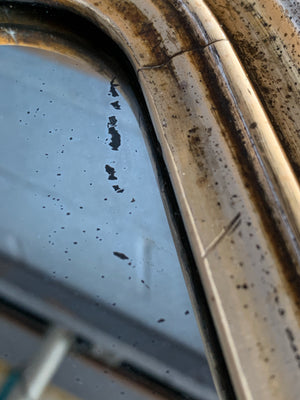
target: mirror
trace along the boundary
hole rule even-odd
[[[140,323],[148,329],[159,332],[187,351],[203,358],[203,347],[181,270],[141,127],[137,119],[142,111],[138,109],[137,100],[132,98],[130,84],[106,67],[99,67],[104,73],[100,74],[92,67],[75,57],[69,57],[47,51],[15,46],[0,46],[0,110],[1,132],[0,161],[0,250],[43,274],[53,285],[59,283],[91,299],[101,307]],[[211,386],[210,398],[215,398],[210,379],[207,375],[207,384]],[[164,375],[170,374],[170,368],[164,368]],[[140,341],[138,336],[131,341]]]

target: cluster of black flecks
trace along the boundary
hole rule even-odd
[[[118,121],[115,115],[111,115],[109,119],[107,126],[108,130],[108,134],[111,135],[111,140],[109,144],[113,151],[118,151],[121,144],[121,136],[117,129],[117,125]],[[108,180],[117,180],[116,172],[114,168],[107,164],[106,163],[105,169],[108,174]],[[114,97],[118,97],[119,95],[116,89],[119,85],[115,82],[115,78],[113,78],[110,83],[110,87],[109,94]],[[116,110],[122,110],[118,100],[110,103],[112,107]],[[116,184],[112,186],[114,190],[118,193],[123,193],[124,189],[121,188]]]

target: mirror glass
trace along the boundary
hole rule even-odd
[[[109,68],[103,75],[77,59],[41,50],[15,46],[0,46],[0,141],[0,250],[40,271],[54,283],[59,282],[84,294],[109,308],[112,313],[116,310],[152,329],[162,333],[195,354],[203,355],[203,348],[151,163],[139,123],[139,110],[129,105],[137,101],[130,99],[128,87]],[[209,398],[215,398],[212,392]]]

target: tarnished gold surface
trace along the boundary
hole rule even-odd
[[[297,99],[300,82],[298,72],[299,35],[274,0],[256,2],[255,6],[249,2],[207,1],[210,9],[201,1],[123,0],[63,0],[55,1],[47,0],[41,3],[67,8],[83,15],[102,29],[120,45],[134,66],[141,85],[174,187],[194,254],[205,289],[238,399],[273,399],[292,400],[299,397],[300,387],[299,276],[300,193],[298,179],[299,103]],[[2,26],[0,31],[1,43],[19,44],[40,45],[31,35],[25,39],[21,26],[12,31]],[[229,41],[212,13],[223,26]],[[51,43],[57,51],[61,51],[59,44]],[[240,62],[233,50],[232,44],[240,57]]]
[[[299,26],[293,24],[287,12],[283,7],[291,3],[278,0],[269,0],[256,2],[232,0],[219,0],[215,1],[207,0],[206,2],[227,34],[229,39],[243,62],[245,68],[256,89],[273,124],[276,129],[276,133],[280,140],[299,179],[300,173],[299,141],[300,137],[300,113],[299,108],[300,100],[299,77],[299,67],[300,47]],[[294,5],[299,14],[299,2],[295,0]]]

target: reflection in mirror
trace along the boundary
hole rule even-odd
[[[0,210],[0,248],[2,252],[29,265],[42,273],[54,284],[58,282],[85,295],[112,312],[117,312],[136,320],[148,329],[161,333],[190,352],[203,357],[203,348],[151,164],[140,127],[129,103],[135,101],[127,98],[126,84],[122,85],[119,78],[109,69],[102,76],[80,61],[53,53],[21,47],[0,46],[0,83],[1,87],[0,106],[1,133],[0,164],[1,205]],[[209,376],[204,398],[216,399]],[[194,364],[195,370],[203,367]],[[170,375],[170,368],[163,372]]]
[[[97,400],[101,399],[106,400],[161,400],[162,398],[151,391],[148,393],[131,384],[124,379],[120,379],[108,368],[90,363],[74,354],[70,354],[63,362],[53,380],[43,395],[41,400]],[[41,345],[41,338],[32,332],[21,327],[6,318],[0,318],[1,333],[0,350],[0,396],[1,400],[1,389],[7,380],[12,371],[17,372],[32,356]]]

